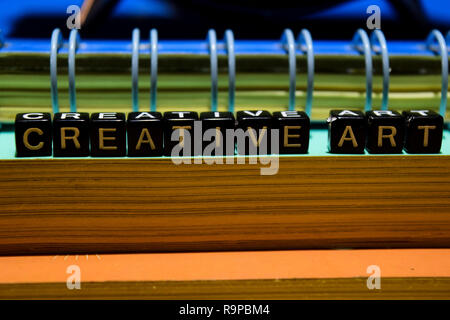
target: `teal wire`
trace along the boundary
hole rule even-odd
[[[132,33],[132,110],[135,112],[139,111],[138,90],[139,67],[139,49],[140,37],[140,33],[139,29],[135,28]]]
[[[228,65],[229,81],[228,90],[229,88],[228,111],[230,112],[234,112],[235,102],[235,79],[236,75],[235,66],[235,56],[234,37],[234,33],[230,30],[225,30],[225,39],[226,49],[228,57]]]
[[[441,73],[442,77],[441,84],[441,96],[439,112],[441,116],[445,118],[446,112],[447,102],[448,80],[448,57],[447,46],[444,38],[441,32],[435,29],[431,31],[426,40],[426,46],[428,50],[439,53],[441,57],[441,66],[442,70]],[[433,44],[437,42],[438,46],[438,50],[433,49]]]
[[[158,63],[158,34],[156,29],[152,29],[150,32],[150,39],[151,61],[151,71],[150,86],[151,90],[150,99],[150,111],[155,112],[157,108],[157,85]]]
[[[353,45],[356,50],[361,51],[360,46],[362,43],[362,51],[364,54],[365,59],[366,79],[366,94],[365,111],[370,111],[372,108],[372,88],[373,78],[372,59],[370,43],[367,33],[362,29],[358,29],[355,33],[352,42]]]
[[[295,108],[295,104],[296,84],[296,63],[295,44],[293,32],[289,29],[285,29],[282,36],[281,41],[283,46],[288,53],[289,67],[289,110],[294,112]]]
[[[75,59],[76,51],[79,46],[80,38],[77,29],[72,29],[69,36],[69,45],[68,62],[69,84],[70,111],[75,113],[77,109],[76,104],[76,98],[75,75]]]
[[[59,112],[58,92],[57,81],[57,57],[59,49],[62,47],[63,42],[61,33],[60,29],[57,28],[53,30],[51,38],[50,59],[50,67],[51,87],[51,91],[52,109],[54,114]]]

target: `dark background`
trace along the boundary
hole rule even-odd
[[[213,1],[201,0],[97,0],[96,8],[80,31],[83,38],[130,39],[132,28],[139,27],[143,33],[152,28],[158,29],[160,39],[200,39],[206,37],[208,28],[215,28],[220,36],[228,28],[233,30],[237,39],[278,39],[285,28],[290,28],[296,33],[305,27],[311,31],[315,39],[350,39],[357,28],[365,28],[368,16],[366,10],[369,5],[378,5],[381,9],[381,29],[392,39],[423,39],[432,28],[437,28],[446,33],[450,26],[450,1],[424,0],[329,0],[295,1],[278,0],[274,1],[217,0]],[[8,38],[49,38],[54,27],[60,27],[66,37],[70,31],[65,27],[67,17],[66,8],[73,4],[81,6],[83,0],[18,0],[14,1],[0,0],[0,27]]]

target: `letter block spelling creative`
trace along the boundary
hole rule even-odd
[[[169,156],[174,152],[174,156],[192,156],[194,149],[194,142],[197,137],[194,136],[194,124],[197,119],[198,121],[198,114],[195,112],[182,111],[180,112],[164,112],[164,155]]]
[[[48,113],[20,113],[16,115],[15,122],[15,132],[16,154],[19,157],[52,156],[52,130],[51,115]]]
[[[271,114],[267,111],[258,110],[254,111],[237,111],[237,123],[238,129],[241,129],[247,136],[244,141],[237,140],[237,150],[240,155],[270,154],[270,149],[271,141],[270,139],[272,123],[272,119]],[[239,137],[238,133],[235,137]]]
[[[157,112],[133,112],[128,114],[127,128],[128,138],[128,156],[139,156],[143,157],[148,156],[148,157],[161,156],[163,155],[163,121],[161,113]]]
[[[279,129],[279,154],[303,154],[308,152],[309,142],[310,120],[306,113],[301,111],[283,111],[281,112],[273,112],[273,129]]]
[[[53,121],[53,141],[54,157],[82,157],[89,156],[90,151],[89,148],[89,113],[55,113]]]
[[[91,156],[96,157],[120,157],[126,155],[126,129],[125,114],[123,113],[107,112],[109,113],[95,113],[91,115],[90,131],[91,141]]]
[[[235,119],[233,113],[229,112],[202,112],[200,116],[202,123],[203,139],[204,137],[203,148],[204,155],[234,155],[234,139],[231,141],[227,141],[226,131],[230,129],[234,130],[235,126]],[[227,148],[227,144],[231,145]]]

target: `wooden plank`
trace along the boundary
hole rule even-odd
[[[62,298],[67,299],[86,298],[191,299],[415,299],[450,299],[450,249],[398,249],[394,250],[316,250],[294,251],[238,252],[215,252],[193,253],[102,255],[0,257],[0,298]],[[373,273],[366,268],[374,265],[380,268],[380,288],[368,290],[367,279]],[[74,271],[68,267],[79,267],[80,289],[68,289],[67,282],[72,283]]]
[[[297,157],[280,157],[279,172],[272,176],[260,176],[260,164],[208,165],[175,165],[168,159],[63,159],[1,160],[0,169],[0,254],[54,254],[110,252],[178,251],[326,248],[450,247],[450,156],[371,156]]]

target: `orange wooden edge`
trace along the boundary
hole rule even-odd
[[[229,252],[179,253],[85,255],[0,257],[0,284],[15,283],[37,283],[66,282],[69,266],[76,265],[80,267],[82,281],[87,282],[122,281],[181,281],[204,280],[283,279],[344,278],[367,277],[373,272],[368,273],[367,268],[372,265],[380,266],[381,277],[450,277],[450,249],[396,249],[394,250],[326,250],[292,251]]]

